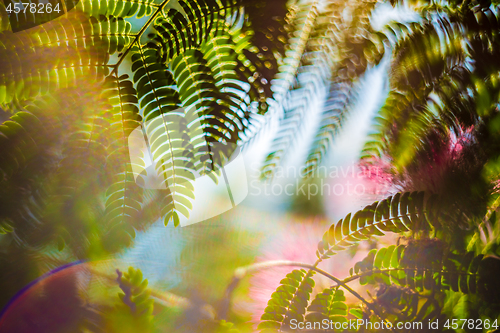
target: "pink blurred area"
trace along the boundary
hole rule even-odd
[[[354,212],[361,209],[377,200],[387,197],[397,191],[393,185],[393,175],[389,172],[390,164],[380,161],[376,164],[355,164],[340,166],[330,171],[324,185],[324,205],[328,215],[338,220],[351,212]]]
[[[341,168],[328,170],[328,175],[321,184],[323,188],[323,200],[328,219],[320,218],[304,218],[292,215],[286,223],[263,248],[257,262],[280,260],[295,261],[313,265],[317,259],[316,252],[318,243],[331,225],[350,212],[354,212],[366,206],[391,194],[394,189],[391,185],[392,177],[384,166],[366,166],[355,164]],[[252,322],[258,323],[271,296],[285,276],[298,267],[276,267],[259,271],[251,277],[249,294],[251,301],[244,306],[252,315]],[[321,262],[318,267],[340,279],[348,278],[350,269],[357,262],[365,258],[374,243],[360,242],[353,252],[348,250],[336,254],[329,259]],[[332,280],[319,274],[314,274],[315,286],[312,297],[335,284]],[[382,247],[396,242],[396,236],[391,233],[383,237],[376,238],[378,242],[377,247]],[[357,280],[349,285],[366,297],[366,288],[359,285]],[[346,292],[347,302],[358,302],[353,296]]]
[[[257,262],[284,260],[313,264],[318,259],[315,253],[318,243],[329,226],[324,220],[313,220],[291,223],[278,234],[274,236],[272,241],[262,249],[262,255],[258,257]],[[273,293],[287,274],[299,267],[275,267],[259,271],[250,278],[249,304],[239,304],[240,310],[250,312],[254,323],[258,323]],[[341,279],[349,277],[349,270],[357,262],[362,260],[367,254],[370,249],[366,242],[362,242],[354,254],[348,251],[340,252],[331,258],[320,263],[318,267],[327,272]],[[319,274],[314,274],[315,286],[312,297],[333,285],[333,281]],[[382,243],[392,243],[394,239],[390,234]],[[362,292],[363,290],[356,281],[351,287]],[[357,301],[352,296],[346,293],[347,301]],[[234,305],[237,311],[238,305]]]

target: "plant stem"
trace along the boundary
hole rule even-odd
[[[237,286],[238,282],[248,274],[262,269],[266,269],[274,267],[285,266],[292,266],[305,268],[316,272],[332,280],[337,283],[337,286],[341,286],[361,301],[382,320],[385,321],[375,308],[364,298],[361,295],[351,288],[343,281],[339,279],[327,272],[319,268],[314,264],[308,264],[299,262],[280,260],[276,261],[269,261],[258,263],[244,267],[238,268],[235,272],[233,280],[229,286],[226,291],[225,296],[226,297],[230,298],[232,292]]]
[[[113,74],[117,75],[118,73],[118,69],[120,65],[128,54],[134,45],[136,43],[140,41],[140,39],[150,25],[157,17],[162,12],[165,7],[171,0],[164,0],[162,4],[159,6],[155,12],[142,27],[138,33],[135,37],[133,41],[127,48],[119,59],[116,64],[112,65],[114,68],[112,72],[110,73],[111,77]]]

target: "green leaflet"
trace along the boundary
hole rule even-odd
[[[125,18],[135,17],[140,18],[151,15],[158,6],[151,0],[140,0],[136,1],[126,0],[106,0],[102,1],[96,0],[80,0],[77,5],[76,8],[92,16],[97,17],[101,15]]]
[[[315,22],[318,15],[317,1],[315,1],[310,4],[306,4],[299,12],[295,14],[294,20],[295,30],[289,41],[291,46],[283,60],[283,62],[279,67],[279,71],[276,76],[276,84],[275,91],[279,94],[276,98],[279,102],[283,98],[285,93],[289,90],[292,80],[296,76],[300,63],[308,42],[315,26]]]
[[[201,50],[207,66],[211,71],[217,88],[229,99],[233,102],[232,109],[237,112],[247,110],[250,106],[245,99],[248,90],[243,86],[246,84],[250,85],[248,80],[240,70],[243,65],[238,59],[234,49],[235,45],[229,34],[225,31],[220,30],[215,33],[210,41],[203,43]],[[252,89],[250,95],[251,100],[255,100],[254,92]]]
[[[117,270],[120,289],[124,292],[119,294],[121,300],[120,307],[127,306],[133,314],[140,316],[144,316],[148,317],[152,315],[154,301],[149,298],[150,292],[147,288],[148,284],[148,279],[143,279],[143,275],[140,269],[134,269],[133,267],[129,267],[128,271],[122,274],[119,270]]]
[[[159,18],[155,23],[156,34],[150,42],[150,46],[158,45],[162,53],[162,61],[166,61],[170,60],[175,56],[190,49],[199,48],[202,44],[208,40],[211,34],[216,34],[219,29],[227,29],[228,27],[225,23],[226,17],[236,9],[236,1],[231,0],[227,0],[219,2],[213,0],[193,1],[184,1],[180,0],[179,5],[183,10],[183,12],[173,9],[169,9],[168,16]]]
[[[488,31],[486,23],[497,27],[498,21],[498,13],[497,9],[485,15],[472,5],[465,5],[458,11],[453,4],[446,4],[442,8],[447,14],[434,21],[424,17],[421,23],[402,24],[392,23],[387,27],[387,34],[391,34],[395,43],[391,77],[391,89],[383,107],[375,120],[375,128],[364,148],[363,159],[368,161],[377,159],[384,155],[389,156],[400,171],[407,167],[420,151],[425,151],[431,135],[436,132],[445,137],[447,128],[459,132],[461,126],[473,126],[481,121],[480,116],[489,113],[496,108],[491,102],[491,96],[497,93],[499,89],[495,79],[491,80],[491,71],[497,71],[497,67],[488,65],[490,57],[495,57],[493,49],[485,50],[483,43],[490,45],[496,44],[495,37]],[[469,66],[470,62],[478,63],[474,68]],[[437,9],[427,8],[432,11]]]
[[[2,63],[0,70],[4,74],[0,83],[0,96],[2,103],[8,103],[14,100],[24,100],[41,95],[47,94],[49,91],[61,88],[74,87],[80,80],[99,80],[108,70],[104,65],[107,61],[107,56],[94,58],[87,50],[80,50],[64,47],[58,47],[52,50],[58,52],[65,54],[65,58],[55,65],[48,53],[30,52],[14,55],[9,51],[10,60]],[[75,67],[74,64],[76,61],[85,63],[86,69]],[[37,63],[33,68],[29,65],[16,67],[16,63],[32,64]]]
[[[408,245],[392,246],[370,251],[366,258],[354,265],[351,277],[359,277],[361,285],[382,283],[388,286],[393,285],[410,288],[421,293],[427,290],[445,290],[450,289],[456,292],[469,293],[478,293],[478,283],[482,278],[478,270],[481,265],[483,255],[476,256],[471,252],[464,254],[446,253],[442,243],[437,240],[414,241]],[[481,274],[487,274],[484,270]]]
[[[332,69],[320,60],[326,51],[316,47],[318,40],[322,38],[317,18],[318,16],[317,1],[313,3],[301,6],[298,12],[294,13],[292,24],[293,31],[289,40],[291,46],[278,69],[274,90],[277,94],[276,98],[284,103],[284,116],[280,123],[280,127],[271,147],[271,151],[266,158],[261,174],[265,178],[272,178],[275,169],[298,138],[297,132],[301,132],[305,122],[304,115],[308,113],[311,103],[317,98],[321,97],[320,91],[322,86],[328,79]],[[313,62],[308,60],[317,57]],[[273,64],[268,62],[272,69]],[[295,78],[298,82],[293,84]],[[317,34],[321,35],[317,40]]]
[[[272,295],[265,310],[258,328],[262,332],[275,332],[279,329],[286,329],[290,324],[290,320],[295,319],[299,322],[303,321],[309,301],[310,295],[314,286],[314,281],[312,277],[313,272],[307,272],[304,270],[294,270],[281,280],[280,285]]]
[[[8,7],[3,9],[8,13],[10,25],[10,30],[16,33],[20,31],[28,30],[47,23],[48,22],[56,20],[72,10],[74,7],[77,1],[70,0],[62,1],[49,1],[45,2],[45,8],[41,8],[38,6],[38,2],[27,1],[29,7],[27,11],[21,10],[17,13],[15,9],[11,10],[16,7],[14,1],[7,0],[3,3]],[[8,11],[10,9],[10,14]]]
[[[184,119],[185,111],[182,107],[180,97],[175,89],[168,87],[175,84],[172,74],[166,66],[157,63],[156,52],[152,49],[144,49],[140,46],[134,48],[132,59],[133,63],[133,69],[137,69],[134,75],[134,80],[137,85],[141,108],[143,108],[144,119],[143,130],[147,139],[148,149],[155,164],[155,169],[162,178],[166,194],[163,198],[162,214],[166,224],[172,220],[176,226],[179,222],[178,212],[187,217],[192,206],[190,201],[194,198],[192,181],[195,179],[193,159],[188,155],[194,150],[188,131],[188,124]]]
[[[106,66],[110,54],[120,51],[130,42],[130,24],[122,19],[94,18],[88,19],[77,12],[72,14],[68,17],[63,17],[40,26],[13,34],[7,31],[0,34],[0,56],[3,60],[0,66],[0,103],[8,103],[14,100],[24,100],[51,92],[61,88],[73,87],[83,80],[98,81],[109,72]],[[55,60],[54,54],[59,55]]]
[[[256,133],[251,124],[257,120],[256,110],[263,108],[267,108],[266,97],[266,93],[263,87],[264,81],[255,79],[255,75],[249,68],[253,64],[247,59],[245,59],[242,53],[237,53],[238,47],[248,47],[248,45],[244,46],[235,41],[235,35],[237,31],[227,31],[219,28],[212,36],[210,42],[205,42],[200,49],[207,66],[210,70],[214,80],[215,88],[217,88],[223,102],[230,109],[224,111],[226,117],[233,121],[237,127],[237,133],[234,133],[234,137],[245,139]],[[234,138],[223,139],[224,144],[228,145],[228,151],[225,155],[230,155],[235,146],[236,142]],[[217,116],[221,119],[222,115]]]
[[[372,204],[357,212],[353,215],[349,214],[337,223],[331,225],[330,229],[325,233],[322,240],[318,245],[317,255],[320,260],[327,259],[338,251],[341,251],[357,242],[373,235],[384,235],[384,232],[403,232],[411,230],[424,230],[429,228],[428,222],[432,225],[437,225],[438,215],[431,209],[429,204],[425,205],[423,192],[407,192],[401,195],[400,192],[394,196]],[[427,202],[431,202],[437,199],[432,195]],[[428,214],[424,208],[428,208]]]
[[[127,230],[103,223],[99,203],[99,198],[92,194],[99,189],[105,176],[105,170],[108,139],[107,134],[111,125],[108,121],[109,111],[104,97],[97,94],[90,96],[84,94],[79,102],[79,107],[71,110],[76,113],[67,129],[70,134],[62,145],[62,155],[55,171],[55,176],[51,179],[50,188],[51,199],[46,208],[45,217],[47,221],[54,221],[63,240],[69,247],[83,251],[88,251],[87,238],[94,236],[87,233],[89,229],[95,228],[100,230],[102,239],[95,240],[94,247],[98,241],[107,243],[108,239],[118,240],[113,246],[130,245],[132,238],[136,236],[134,230]],[[56,223],[68,220],[74,221],[74,225],[57,225]],[[91,206],[82,213],[79,208],[87,205]],[[107,251],[114,251],[118,248],[108,247]],[[125,238],[120,233],[128,234]]]
[[[107,161],[106,165],[108,174],[111,179],[111,183],[106,192],[106,205],[105,212],[107,224],[114,227],[121,225],[134,225],[141,210],[142,212],[143,190],[136,184],[129,155],[128,140],[129,136],[134,129],[141,125],[141,119],[137,105],[137,92],[126,74],[118,78],[114,77],[108,77],[103,90],[102,95],[106,97],[109,104],[109,110],[111,114],[111,121],[110,128],[112,141],[108,143],[107,152]]]
[[[151,291],[147,288],[148,284],[148,280],[143,278],[143,275],[140,269],[136,269],[129,267],[128,271],[123,273],[117,269],[118,279],[118,285],[121,290],[118,294],[119,300],[113,309],[108,311],[104,317],[106,321],[105,325],[107,330],[111,332],[129,331],[132,332],[139,331],[148,333],[154,331],[154,317],[153,313],[154,307],[154,300],[150,297]]]
[[[10,23],[8,17],[8,13],[6,12],[6,8],[4,2],[1,2],[0,5],[0,33],[2,32],[10,29]]]
[[[331,69],[327,58],[327,54],[317,50],[314,50],[314,46],[322,36],[316,38],[312,37],[306,46],[306,51],[302,56],[302,65],[298,74],[296,86],[288,92],[284,102],[284,116],[280,123],[280,128],[272,144],[271,151],[266,158],[262,171],[263,176],[267,178],[271,178],[275,169],[291,150],[299,138],[297,132],[301,132],[307,122],[307,117],[310,106],[316,99],[321,98],[325,85],[329,85]]]
[[[329,84],[329,88],[326,99],[323,106],[321,123],[319,124],[318,131],[312,145],[306,161],[305,175],[312,176],[317,166],[321,163],[322,159],[327,152],[335,136],[341,125],[348,110],[348,105],[350,100],[348,91],[351,86],[347,82],[339,80],[332,80]]]
[[[260,92],[263,97],[273,97],[272,80],[276,78],[280,67],[286,57],[287,45],[291,37],[292,31],[296,31],[294,24],[296,15],[299,10],[304,10],[307,12],[311,6],[308,2],[297,6],[288,6],[289,2],[285,0],[277,0],[272,2],[272,6],[268,6],[268,2],[264,0],[241,0],[239,3],[245,7],[240,13],[244,14],[248,17],[243,24],[242,30],[232,30],[233,39],[237,45],[238,57],[245,66],[249,69],[250,73],[254,80],[252,83]],[[264,98],[260,99],[259,113],[264,114],[267,110],[268,106]],[[293,49],[288,51],[294,53]]]
[[[5,177],[9,177],[21,167],[38,153],[37,150],[40,148],[35,144],[39,138],[38,136],[43,127],[41,121],[33,113],[20,111],[9,119],[0,125],[0,139],[2,142],[2,146],[7,146],[20,139],[23,145],[17,149],[4,153],[0,159],[0,169]]]
[[[298,91],[294,93],[294,89],[300,88],[304,85],[315,92],[315,86],[322,86],[326,80],[330,80],[323,102],[318,105],[321,110],[320,122],[318,126],[305,163],[305,176],[312,176],[328,150],[349,109],[353,95],[349,90],[353,90],[357,80],[364,72],[369,65],[378,64],[384,53],[385,35],[373,30],[367,19],[371,14],[374,4],[366,2],[341,3],[332,3],[319,10],[314,3],[299,7],[293,18],[291,41],[292,46],[280,67],[280,72],[276,77],[275,90],[280,92],[279,101],[283,99],[285,110],[284,118],[281,122],[281,129],[274,140],[272,150],[268,155],[263,170],[263,177],[271,177],[275,168],[297,138],[304,123],[303,115],[311,111],[309,99],[314,100],[319,97],[304,89],[305,93]],[[351,19],[347,18],[332,20],[327,20],[323,17],[343,17],[341,13],[347,10],[356,12],[356,16]],[[315,70],[320,72],[316,79],[308,77],[314,75]],[[291,84],[293,79],[298,80],[297,87]],[[360,59],[359,63],[352,59]],[[308,70],[314,72],[309,75]]]
[[[475,256],[473,252],[461,253],[445,251],[446,243],[436,239],[425,239],[417,241],[413,241],[406,245],[392,246],[371,251],[362,261],[356,263],[351,270],[351,277],[345,281],[352,281],[358,278],[361,285],[371,284],[380,286],[372,305],[386,309],[387,317],[392,320],[406,320],[413,321],[432,320],[442,315],[442,309],[439,295],[445,292],[451,295],[456,292],[460,295],[469,294],[478,294],[489,302],[497,302],[500,296],[494,282],[499,265],[497,259],[481,255]]]
[[[218,145],[222,144],[229,148],[235,148],[235,144],[239,141],[240,135],[244,130],[242,115],[238,103],[231,99],[231,95],[225,94],[221,91],[221,87],[217,87],[211,68],[207,66],[207,61],[203,58],[203,54],[198,51],[188,51],[183,55],[177,56],[171,63],[172,72],[175,78],[183,106],[188,110],[195,109],[201,119],[205,138],[209,145],[211,162],[219,166],[231,155],[232,151],[224,151],[224,149],[218,149]],[[218,152],[222,153],[217,155]]]
[[[373,305],[381,308],[386,309],[385,314],[388,319],[392,322],[399,321],[405,321],[413,323],[419,323],[414,328],[424,328],[423,321],[427,324],[437,318],[442,318],[441,308],[437,302],[431,297],[420,294],[408,289],[399,287],[395,285],[388,286],[382,285],[373,301]]]
[[[342,323],[347,322],[348,308],[345,302],[346,299],[342,290],[334,288],[327,288],[322,293],[318,293],[306,310],[308,313],[305,318],[308,322],[322,322],[326,319],[335,323]]]

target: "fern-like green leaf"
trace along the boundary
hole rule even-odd
[[[348,308],[346,304],[346,299],[342,290],[333,288],[329,288],[318,294],[316,296],[307,309],[306,321],[311,322],[318,322],[323,323],[324,320],[335,323],[343,323],[347,322]]]
[[[379,202],[375,202],[352,215],[348,214],[345,218],[334,224],[330,228],[324,235],[322,240],[318,245],[317,255],[319,259],[326,259],[337,252],[351,246],[360,240],[364,240],[373,235],[384,235],[384,232],[404,232],[414,229],[416,230],[428,228],[427,223],[427,218],[434,218],[430,221],[434,223],[438,216],[430,213],[426,215],[423,192],[408,192],[397,194]],[[436,197],[431,197],[429,201],[436,200]]]
[[[176,226],[179,222],[179,213],[187,217],[192,206],[190,201],[194,198],[192,182],[195,178],[193,161],[185,156],[192,154],[190,137],[184,137],[188,128],[184,117],[186,113],[181,104],[179,93],[172,87],[176,83],[172,74],[166,66],[156,62],[156,51],[152,49],[144,49],[140,46],[134,48],[133,61],[133,69],[137,69],[134,75],[141,107],[144,115],[144,125],[143,129],[148,139],[148,148],[151,154],[151,160],[156,163],[155,167],[159,175],[163,177],[164,185],[168,193],[165,195],[163,213],[166,225],[171,220]]]
[[[228,145],[231,144],[235,145],[240,140],[240,135],[244,130],[242,112],[238,103],[228,95],[221,92],[221,88],[217,87],[213,74],[201,52],[197,51],[188,51],[184,55],[176,57],[171,64],[172,70],[174,76],[179,90],[179,94],[184,107],[188,110],[195,108],[201,118],[206,141],[212,146],[219,143]],[[220,157],[211,156],[213,162],[221,161]],[[226,152],[225,158],[229,157],[232,152]],[[211,155],[218,150],[216,149],[211,149]]]
[[[75,8],[81,11],[97,18],[102,15],[124,18],[128,18],[133,17],[140,18],[151,15],[155,9],[159,7],[153,0],[106,0],[102,1],[90,0],[80,0]]]
[[[148,333],[154,331],[154,317],[153,313],[154,307],[154,301],[150,296],[151,291],[147,288],[148,284],[148,280],[143,278],[141,270],[129,267],[128,271],[123,273],[117,269],[118,278],[117,279],[118,285],[121,290],[118,294],[119,300],[114,309],[105,314],[105,330],[108,332],[134,332],[139,331]]]
[[[427,23],[419,27],[413,27],[413,31],[398,42],[395,48],[396,58],[393,63],[391,77],[391,90],[384,106],[376,119],[376,130],[370,137],[369,143],[365,146],[363,158],[378,157],[385,152],[394,157],[396,168],[405,167],[411,161],[420,145],[421,138],[443,120],[451,125],[455,120],[448,121],[446,113],[450,112],[441,108],[441,100],[430,97],[432,92],[444,99],[448,96],[460,94],[455,90],[461,86],[454,86],[457,75],[463,70],[464,62],[463,48],[459,37],[461,29],[443,18],[434,23]],[[406,128],[400,132],[399,128]]]
[[[198,48],[209,39],[210,34],[216,35],[220,29],[224,30],[229,28],[226,24],[226,16],[237,9],[235,1],[224,1],[220,4],[214,0],[209,0],[189,2],[180,0],[179,5],[183,10],[182,12],[175,9],[170,9],[165,17],[160,18],[155,22],[156,36],[153,37],[150,45],[158,45],[162,55],[162,61],[166,61],[188,50]]]
[[[112,138],[107,148],[108,154],[106,166],[111,179],[111,183],[106,192],[106,205],[105,212],[107,225],[121,233],[132,226],[139,228],[143,226],[137,224],[137,218],[142,210],[143,190],[136,183],[129,155],[129,136],[134,129],[141,126],[141,119],[137,105],[137,92],[126,74],[121,77],[107,77],[103,94],[109,104],[112,120],[110,127]],[[152,221],[142,221],[143,223]]]
[[[313,272],[307,272],[304,270],[295,270],[285,276],[287,277],[280,282],[280,285],[272,295],[259,324],[258,328],[263,332],[274,332],[289,328],[291,320],[297,320],[297,322],[303,322],[307,307],[309,303],[309,299],[314,286],[314,281],[312,277]]]
[[[350,100],[350,92],[349,94],[350,85],[345,82],[333,80],[335,81],[330,82],[330,87],[328,92],[328,96],[323,107],[321,118],[317,134],[313,142],[308,156],[306,162],[306,166],[304,171],[305,175],[313,175],[314,171],[321,162],[332,143],[334,138],[343,122],[345,116],[348,112],[348,107]]]
[[[14,34],[8,31],[0,33],[0,56],[3,60],[0,64],[0,103],[8,103],[14,100],[26,100],[58,89],[77,86],[83,79],[92,82],[99,82],[108,72],[107,64],[109,59],[109,52],[123,48],[127,42],[127,32],[131,25],[121,20],[88,20],[77,13],[67,18],[63,17],[41,26]],[[103,33],[103,29],[112,29],[111,33]]]
[[[355,264],[352,277],[359,277],[361,285],[380,283],[405,287],[421,292],[428,290],[446,290],[450,289],[456,292],[469,293],[478,293],[478,283],[481,278],[478,272],[484,255],[475,256],[471,251],[463,255],[451,253],[445,253],[443,243],[436,240],[419,241],[406,245],[392,246],[370,251],[366,258]]]

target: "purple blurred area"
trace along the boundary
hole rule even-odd
[[[79,262],[61,267],[46,274],[33,282],[16,295],[3,310],[0,319],[0,332],[19,333],[44,333],[77,332],[84,319],[89,317],[91,313],[83,297],[85,288],[89,283],[91,275],[86,264]]]

